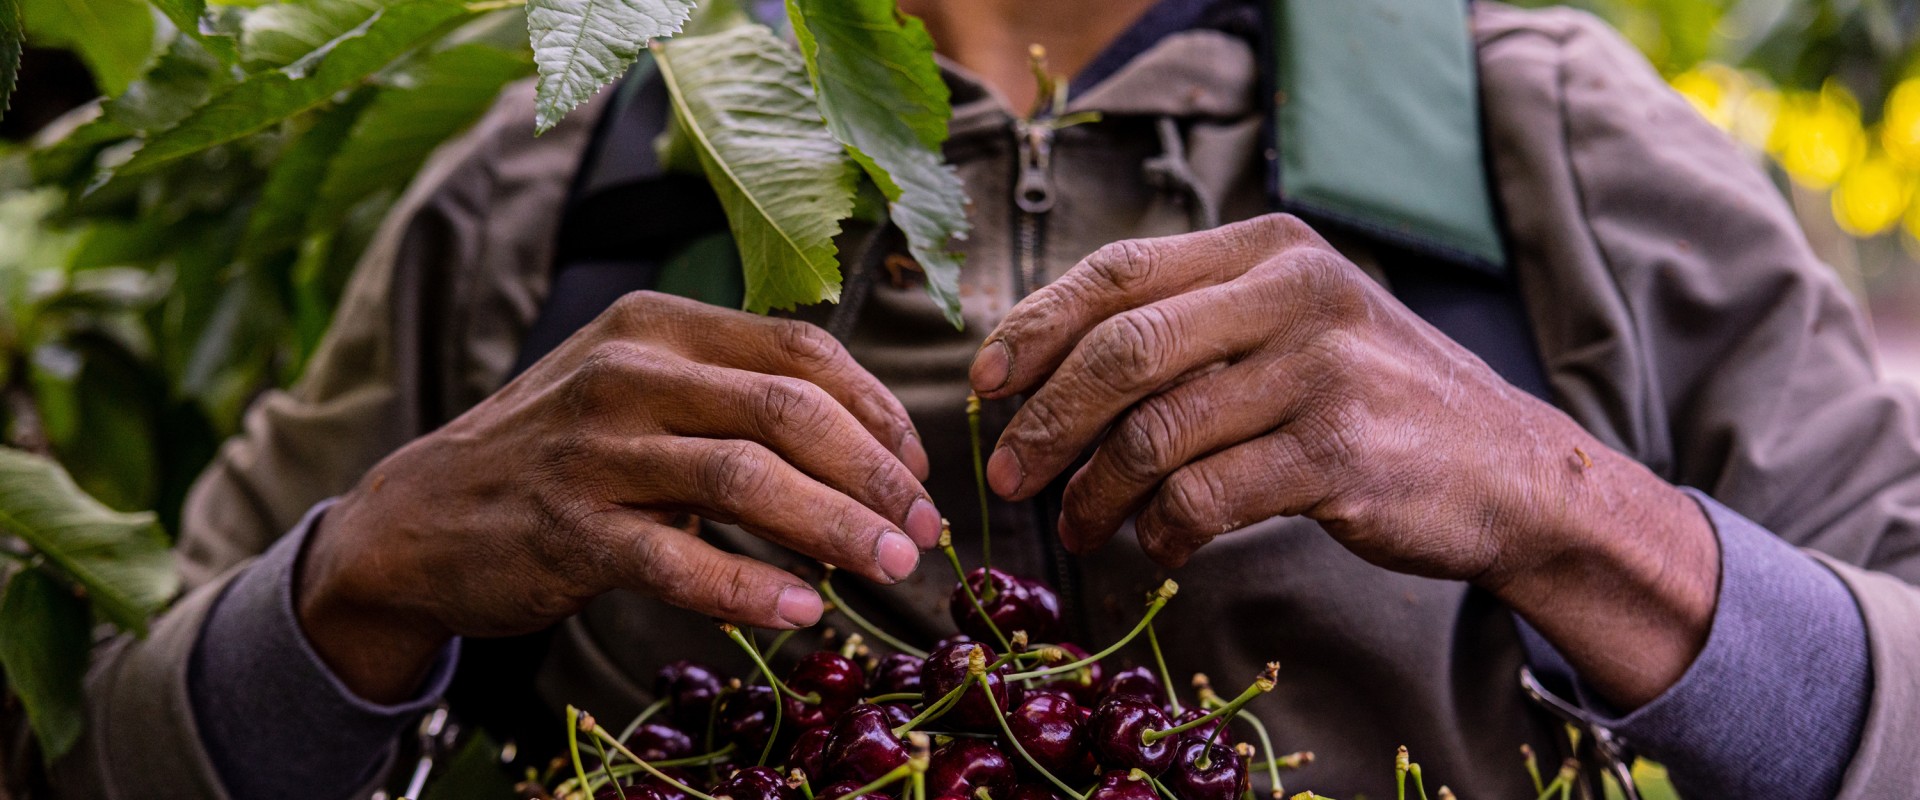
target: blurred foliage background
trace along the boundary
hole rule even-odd
[[[294,380],[324,333],[352,265],[394,197],[435,146],[476,120],[502,84],[533,72],[522,12],[512,0],[461,4],[407,46],[364,56],[331,92],[289,106],[214,146],[135,176],[116,173],[148,133],[168,129],[205,101],[249,78],[309,76],[319,56],[401,0],[213,0],[198,14],[199,0],[4,0],[24,13],[26,46],[11,109],[0,122],[0,444],[57,459],[84,491],[117,511],[154,510],[160,529],[173,533],[187,488],[257,393]],[[1873,308],[1890,372],[1920,375],[1920,140],[1920,0],[1584,0],[1575,3],[1618,25],[1697,108],[1769,165],[1822,255]],[[0,537],[0,555],[29,553]]]

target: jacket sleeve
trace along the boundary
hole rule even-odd
[[[1530,304],[1558,403],[1675,484],[1695,487],[1830,567],[1850,591],[1866,627],[1872,679],[1866,718],[1838,795],[1844,798],[1909,798],[1920,747],[1914,709],[1920,688],[1920,458],[1920,403],[1912,389],[1881,380],[1861,310],[1812,251],[1780,192],[1745,151],[1693,111],[1623,40],[1591,16],[1565,11],[1532,14],[1503,10],[1505,43],[1489,44],[1507,78],[1492,78],[1488,99],[1534,104],[1542,109],[1527,123],[1498,125],[1492,147],[1527,154],[1505,159],[1502,184],[1563,182],[1548,195],[1507,199],[1520,261],[1579,265],[1520,275],[1529,297],[1563,299]]]
[[[187,498],[176,557],[187,591],[153,626],[146,639],[118,638],[97,649],[87,680],[89,721],[82,743],[50,770],[50,786],[57,797],[118,798],[226,798],[191,708],[189,664],[210,610],[230,583],[321,500],[347,490],[384,455],[456,415],[495,389],[511,365],[521,336],[537,310],[558,213],[595,110],[585,108],[536,141],[533,135],[531,82],[513,85],[472,131],[440,148],[401,197],[357,266],[330,331],[295,387],[262,395],[245,414],[242,431],[225,444]]]

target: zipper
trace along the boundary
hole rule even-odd
[[[1044,253],[1047,216],[1054,206],[1054,188],[1050,173],[1056,128],[1052,119],[1044,117],[1030,120],[1017,120],[1014,127],[1018,156],[1018,170],[1014,188],[1014,228],[1012,262],[1014,294],[1022,299],[1041,286],[1041,263]],[[1035,529],[1043,532],[1045,562],[1061,604],[1062,619],[1075,641],[1085,641],[1089,628],[1081,613],[1079,568],[1060,542],[1054,524],[1060,512],[1064,476],[1030,501]]]

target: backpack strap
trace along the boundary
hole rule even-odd
[[[1270,187],[1277,207],[1318,224],[1342,228],[1494,275],[1505,274],[1507,259],[1483,143],[1476,55],[1471,40],[1467,4],[1459,0],[1268,0],[1273,109]]]

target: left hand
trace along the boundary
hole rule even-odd
[[[1059,533],[1069,548],[1081,553],[1103,545],[1136,512],[1138,539],[1151,558],[1172,568],[1216,536],[1280,514],[1310,516],[1359,556],[1388,569],[1439,578],[1492,580],[1554,555],[1536,533],[1554,530],[1577,476],[1606,450],[1567,416],[1508,384],[1474,355],[1421,320],[1296,218],[1272,215],[1200,233],[1110,244],[1019,304],[989,337],[971,369],[972,384],[983,398],[1033,392],[1002,435],[986,469],[992,489],[1011,500],[1031,497],[1096,441],[1099,447],[1067,485]]]

